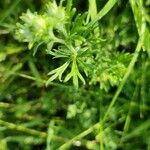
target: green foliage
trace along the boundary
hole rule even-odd
[[[119,84],[126,70],[126,66],[123,61],[129,62],[129,58],[127,54],[120,54],[116,52],[113,46],[108,48],[105,43],[106,42],[108,43],[109,41],[102,42],[101,37],[95,36],[95,32],[91,31],[85,36],[84,32],[88,30],[87,25],[88,27],[88,22],[84,23],[88,14],[78,15],[72,14],[73,10],[67,11],[66,12],[67,8],[63,7],[61,3],[58,7],[55,1],[48,3],[45,12],[41,16],[36,13],[31,13],[28,9],[27,13],[26,13],[21,16],[22,23],[17,23],[16,38],[23,42],[28,42],[30,48],[37,43],[37,45],[33,53],[35,54],[39,45],[45,43],[47,48],[47,52],[56,58],[64,58],[68,60],[61,66],[54,70],[48,73],[52,75],[47,82],[47,86],[51,82],[58,77],[60,81],[68,82],[72,78],[74,86],[78,89],[78,82],[79,78],[85,85],[85,79],[81,74],[79,70],[85,71],[86,75],[92,77],[90,84],[91,83],[101,82],[101,89],[108,90],[109,84],[112,86]],[[70,74],[69,72],[63,80],[62,75],[67,69],[69,65],[71,69]],[[56,43],[58,44],[57,49],[54,49],[54,44]],[[95,55],[95,57],[92,56]]]
[[[86,1],[64,0],[50,1],[46,0],[38,1],[11,1],[5,0],[0,3],[0,88],[0,150],[7,150],[11,149],[28,150],[36,149],[47,150],[71,150],[78,149],[85,150],[116,150],[145,149],[149,150],[150,146],[150,123],[149,119],[150,89],[150,31],[149,27],[150,23],[150,5],[149,0],[132,0],[126,1],[108,0],[108,2],[92,0]]]

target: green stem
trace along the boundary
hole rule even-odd
[[[89,0],[89,14],[92,20],[96,17],[97,13],[97,9],[96,0]]]
[[[106,112],[104,117],[103,120],[104,121],[106,120],[109,113],[117,99],[119,95],[122,90],[123,86],[124,86],[126,81],[130,74],[133,69],[135,63],[139,55],[139,53],[142,48],[144,39],[144,35],[146,28],[146,23],[144,22],[142,22],[140,29],[140,34],[139,32],[140,39],[139,37],[138,43],[136,49],[134,53],[134,55],[128,67],[128,69],[119,87],[118,88],[118,89],[113,98],[112,101],[109,106],[107,112]]]
[[[18,131],[26,133],[31,135],[40,137],[41,138],[46,139],[47,137],[47,133],[41,131],[33,130],[35,129],[30,129],[21,125],[17,125],[13,123],[7,122],[3,120],[0,119],[0,125],[4,126],[9,129]],[[53,135],[52,139],[56,141],[58,141],[63,142],[61,141],[66,142],[69,140],[60,136],[55,136]]]
[[[64,150],[72,144],[73,142],[74,141],[78,139],[80,139],[92,132],[94,128],[98,127],[102,124],[104,124],[107,119],[108,115],[109,115],[110,111],[115,103],[118,97],[122,90],[122,89],[126,82],[129,76],[133,69],[135,63],[139,55],[139,53],[142,47],[143,39],[144,38],[140,38],[137,45],[134,55],[129,65],[126,73],[122,81],[115,94],[105,114],[103,119],[102,120],[100,124],[99,122],[94,125],[88,129],[84,131],[67,142],[60,147],[59,148],[58,150]]]
[[[6,103],[2,102],[0,102],[0,108],[9,108],[13,106],[13,104]]]
[[[37,81],[43,83],[43,85],[45,85],[47,81],[48,80],[41,79],[35,78],[37,77],[30,76],[26,74],[20,73],[14,73],[14,75],[17,75],[23,78],[29,79],[30,80]],[[67,87],[66,85],[53,82],[51,82],[50,85],[53,86],[54,86],[62,88],[67,88],[68,90],[68,85]],[[69,88],[72,88],[71,85]]]
[[[109,0],[99,13],[95,16],[93,20],[89,23],[87,27],[89,28],[93,27],[94,24],[98,21],[109,12],[116,3],[118,0]]]
[[[108,115],[116,101],[118,97],[122,90],[122,89],[126,82],[129,76],[133,69],[135,63],[139,55],[139,53],[142,47],[143,40],[139,39],[135,52],[133,57],[129,65],[126,73],[122,80],[122,81],[115,94],[106,112],[103,119],[103,122],[105,122],[108,116]]]
[[[127,114],[124,126],[124,128],[122,136],[122,138],[127,131],[128,131],[131,119],[131,117],[135,104],[134,106],[135,102],[135,101],[137,97],[139,86],[139,81],[137,81],[137,85],[136,86],[132,97],[129,105],[129,109]]]
[[[52,121],[50,121],[47,133],[48,134],[46,142],[46,150],[51,150],[51,142],[53,138],[54,132],[55,131],[51,128],[54,126],[54,121],[50,122]]]
[[[103,123],[102,125],[100,121],[100,140],[99,138],[100,144],[100,150],[104,150],[104,146],[103,137],[103,131],[104,133],[103,128]]]
[[[84,131],[70,140],[64,144],[60,147],[59,146],[58,150],[65,150],[76,140],[80,139],[84,137],[93,131],[93,129],[98,127],[99,125],[99,123],[98,123],[93,126]]]
[[[140,107],[140,117],[143,118],[144,116],[145,109],[146,103],[146,73],[148,69],[149,63],[149,61],[148,61],[144,62],[144,64],[142,65],[143,71],[142,70],[141,84],[141,101],[140,104],[141,102]]]
[[[124,142],[134,137],[136,137],[140,135],[141,134],[143,134],[143,131],[147,131],[145,130],[150,129],[150,119],[144,122],[136,128],[130,133],[123,137],[122,142]]]
[[[137,1],[137,2],[134,0],[129,0],[131,8],[132,8],[132,11],[134,15],[134,18],[136,25],[139,35],[141,34],[141,30],[142,24],[145,24],[146,20],[145,15],[146,17],[146,13],[145,13],[142,0]],[[138,3],[138,5],[135,4]]]
[[[135,62],[136,62],[139,55],[139,53],[142,48],[144,37],[144,33],[146,28],[146,24],[144,22],[141,27],[140,37],[138,41],[137,46],[134,53],[133,57],[129,65],[126,73],[123,78],[121,83],[118,88],[109,106],[105,114],[103,119],[102,120],[100,124],[99,122],[94,125],[88,129],[84,131],[67,142],[60,147],[59,146],[59,150],[64,150],[72,144],[74,140],[80,139],[92,132],[95,127],[100,127],[101,124],[104,124],[107,119],[110,112],[116,101],[122,90],[122,89],[126,82],[133,69]],[[108,12],[114,5],[117,1],[118,0],[109,0],[102,10],[100,11],[95,19],[88,24],[88,27],[90,27],[92,26]]]
[[[38,136],[42,138],[46,138],[47,134],[45,132],[41,132],[36,130],[27,128],[23,126],[14,124],[14,123],[7,122],[0,119],[0,125],[6,126],[8,129],[11,129],[19,131],[24,132],[28,134],[35,135],[33,136]]]
[[[91,19],[92,20],[94,20],[97,15],[97,7],[96,0],[89,0],[89,10],[88,11],[90,12],[88,12]],[[94,33],[97,35],[95,36],[99,36],[99,27],[97,27],[94,31]]]

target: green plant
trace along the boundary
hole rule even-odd
[[[45,11],[40,16],[36,13],[31,13],[28,9],[27,13],[26,13],[21,16],[22,23],[17,23],[18,30],[16,30],[16,38],[24,42],[28,42],[30,50],[34,45],[34,51],[34,56],[39,46],[45,44],[47,53],[51,55],[55,58],[62,58],[62,62],[64,61],[65,63],[56,69],[53,70],[48,74],[52,76],[48,79],[47,84],[48,84],[57,78],[62,82],[62,81],[66,82],[72,78],[74,86],[78,89],[78,78],[85,84],[85,80],[81,72],[85,72],[84,76],[88,76],[90,84],[94,84],[99,81],[102,89],[108,90],[109,84],[112,86],[119,84],[126,70],[130,58],[129,54],[125,53],[118,53],[112,43],[112,47],[107,47],[106,42],[113,42],[110,40],[102,40],[102,36],[99,32],[97,25],[92,29],[88,30],[90,27],[90,19],[86,21],[88,16],[93,20],[93,16],[91,16],[91,12],[87,13],[80,14],[76,14],[74,9],[69,6],[73,4],[69,1],[66,7],[62,7],[62,2],[57,6],[56,2],[54,1],[48,4]],[[62,75],[66,72],[66,76],[62,80]],[[58,46],[54,46],[56,42]],[[68,72],[69,68],[71,71]]]
[[[6,2],[2,3],[0,12],[5,14],[0,16],[0,35],[3,39],[0,39],[0,102],[0,142],[2,150],[13,149],[17,149],[30,150],[34,149],[61,150],[73,149],[98,150],[116,150],[145,149],[149,150],[150,146],[150,140],[149,136],[150,132],[149,108],[150,90],[149,86],[150,66],[150,47],[149,43],[150,39],[150,31],[149,0],[132,0],[126,1],[108,0],[107,2],[94,0],[82,1],[65,0],[41,1],[34,5],[34,1],[22,1],[23,5],[18,1]],[[80,9],[81,4],[85,5],[86,10]]]

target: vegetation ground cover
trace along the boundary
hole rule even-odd
[[[149,117],[150,111],[149,104],[150,106],[150,0],[110,0],[106,1],[102,0],[59,0],[55,1],[45,0],[30,0],[26,1],[20,0],[5,0],[0,2],[0,150],[67,150],[133,150],[150,150],[150,121]]]

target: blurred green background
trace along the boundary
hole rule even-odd
[[[100,89],[99,84],[81,86],[76,92],[71,83],[60,83],[56,81],[47,87],[45,86],[45,82],[48,78],[47,73],[62,62],[55,62],[50,55],[46,55],[42,50],[46,47],[41,47],[35,57],[28,48],[27,44],[18,42],[14,37],[14,31],[16,24],[19,20],[19,16],[28,9],[35,11],[40,12],[49,0],[1,0],[0,3],[0,150],[57,150],[59,146],[91,127],[103,117],[118,86],[111,87],[106,91]],[[116,103],[109,113],[109,118],[104,126],[103,133],[103,141],[105,146],[105,150],[150,150],[150,90],[150,57],[146,51],[141,51],[135,66],[122,91]],[[128,0],[120,0],[114,7],[99,23],[101,33],[108,41],[106,47],[115,49],[119,52],[128,52],[132,57],[139,37],[134,19],[134,16]],[[95,128],[92,132],[83,138],[72,143],[70,150],[96,150],[100,149],[99,137],[100,138],[99,128]],[[77,13],[82,13],[88,10],[88,1],[84,0],[73,0],[73,7],[77,7]],[[150,28],[150,0],[144,0],[144,7],[147,14],[147,27]],[[97,0],[98,11],[105,5],[106,1],[102,0]]]

